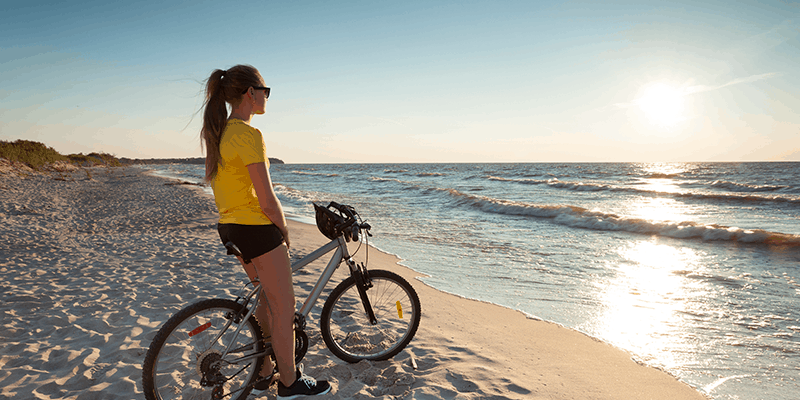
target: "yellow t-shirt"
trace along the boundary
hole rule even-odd
[[[266,156],[266,150],[261,131],[237,119],[233,119],[228,121],[220,141],[220,150],[221,160],[216,176],[211,183],[220,217],[219,223],[228,223],[248,225],[259,225],[272,224],[271,220],[261,210],[257,196],[246,165],[263,162],[269,167],[269,162]]]

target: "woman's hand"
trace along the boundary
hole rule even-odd
[[[285,228],[281,230],[284,240],[285,245],[286,244],[287,249],[291,248],[290,247],[290,242],[288,228]]]

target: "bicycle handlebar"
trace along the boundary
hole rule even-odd
[[[345,221],[336,225],[336,229],[344,233],[347,241],[351,240],[358,241],[359,233],[360,230],[364,230],[368,236],[372,236],[370,232],[371,227],[368,223],[360,222],[360,224],[358,214],[352,206],[340,204],[336,202],[331,201],[328,206],[330,208],[334,208],[340,212],[345,217]]]

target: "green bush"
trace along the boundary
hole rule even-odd
[[[70,160],[53,149],[41,143],[27,140],[19,140],[12,142],[0,141],[0,157],[13,161],[17,161],[26,164],[32,168],[37,170],[45,165],[60,161],[65,161],[69,162]]]
[[[105,153],[90,153],[88,157],[93,157],[102,161],[102,163],[108,166],[121,166],[120,162],[117,158],[112,155]]]
[[[84,165],[88,164],[93,166],[94,165],[121,166],[120,162],[117,158],[112,155],[104,153],[91,153],[87,155],[81,153],[77,154],[71,154],[67,156],[71,162],[80,165]]]
[[[111,166],[121,166],[120,162],[115,156],[104,153],[91,153],[87,155],[80,154],[71,154],[67,156],[62,155],[53,149],[41,143],[27,140],[17,140],[13,142],[0,141],[0,158],[4,158],[9,160],[23,163],[36,170],[40,170],[45,166],[60,161],[69,162],[81,166],[88,166],[102,165]]]

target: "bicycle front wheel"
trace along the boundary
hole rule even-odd
[[[242,320],[246,312],[238,302],[225,299],[210,299],[193,304],[180,311],[168,320],[157,333],[146,355],[143,365],[143,389],[147,400],[188,399],[245,399],[251,391],[251,386],[258,377],[264,358],[252,356],[262,350],[262,331],[254,317]],[[230,344],[229,354],[224,354]]]
[[[367,289],[366,294],[378,324],[373,325],[367,314],[354,277],[349,277],[333,290],[324,305],[321,315],[321,333],[326,344],[333,354],[345,361],[353,363],[363,360],[386,360],[394,356],[404,349],[413,338],[418,328],[421,316],[421,307],[417,293],[407,281],[395,273],[381,270],[370,270],[368,274],[372,284],[371,288]]]

